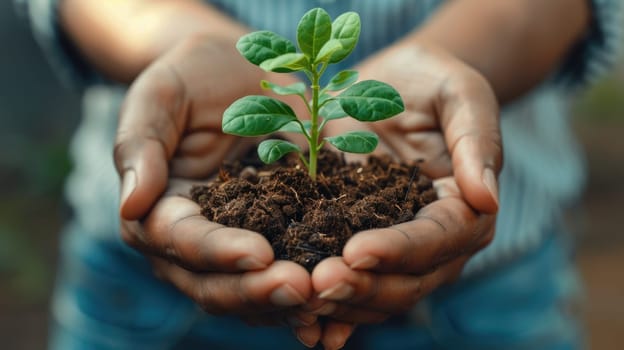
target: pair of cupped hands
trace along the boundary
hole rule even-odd
[[[259,233],[209,222],[188,195],[190,186],[213,175],[223,160],[238,157],[258,141],[222,134],[221,114],[235,99],[252,94],[268,94],[259,87],[261,78],[284,85],[297,81],[294,76],[263,72],[242,58],[231,43],[211,37],[195,36],[183,42],[152,63],[132,84],[121,111],[114,155],[117,169],[122,179],[120,210],[123,240],[151,259],[156,276],[174,285],[212,315],[235,315],[252,325],[289,325],[302,343],[310,347],[320,342],[328,349],[341,348],[358,324],[378,323],[393,315],[405,312],[437,288],[456,279],[469,258],[491,241],[498,207],[497,175],[500,171],[502,154],[497,101],[489,85],[481,75],[443,50],[432,45],[395,45],[369,58],[356,67],[362,79],[376,79],[390,84],[399,91],[405,101],[405,112],[395,118],[372,124],[361,124],[349,118],[333,121],[325,128],[329,135],[343,131],[370,128],[380,136],[379,152],[388,152],[403,160],[426,159],[422,169],[434,179],[439,199],[421,210],[412,221],[386,228],[360,232],[348,241],[341,256],[325,259],[310,273],[293,262],[275,260],[270,243]],[[288,100],[295,110],[306,111],[301,100]]]

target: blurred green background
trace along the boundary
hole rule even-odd
[[[25,21],[18,20],[11,1],[0,1],[0,43],[3,48],[0,58],[0,336],[2,349],[44,349],[47,319],[47,302],[53,282],[59,228],[69,212],[62,202],[61,195],[63,180],[71,166],[66,151],[69,138],[77,122],[79,109],[79,100],[76,94],[61,87],[42,56]]]
[[[45,345],[48,300],[54,280],[58,234],[63,222],[70,214],[62,199],[63,179],[72,167],[66,151],[70,137],[76,125],[80,108],[79,95],[61,85],[48,66],[35,43],[25,22],[16,17],[11,1],[1,1],[0,6],[0,43],[4,48],[0,58],[0,338],[4,343],[2,349],[43,349]],[[624,264],[624,237],[621,218],[624,207],[624,63],[588,91],[578,96],[575,105],[575,127],[587,152],[590,177],[584,203],[571,222],[579,237],[578,263],[587,287],[587,302],[583,309],[590,332],[592,349],[619,349],[624,340],[624,280],[621,269]]]

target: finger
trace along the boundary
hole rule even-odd
[[[495,216],[476,213],[463,199],[457,196],[447,181],[445,188],[439,192],[445,196],[421,209],[416,216],[414,220],[386,228],[363,231],[352,237],[347,243],[343,251],[343,257],[347,265],[355,269],[371,269],[377,271],[401,272],[419,274],[426,273],[441,264],[463,255],[474,253],[489,243],[493,237]],[[437,182],[436,186],[444,185]]]
[[[266,239],[260,234],[246,230],[226,227],[209,221],[200,214],[200,209],[197,203],[185,197],[189,195],[191,182],[171,179],[168,193],[160,199],[154,208],[142,223],[132,221],[122,220],[122,238],[131,246],[145,253],[162,257],[190,270],[199,271],[238,271],[263,269],[273,261],[273,251]]]
[[[299,312],[295,312],[290,309],[283,310],[241,315],[241,319],[247,324],[251,326],[288,326],[294,329],[300,327],[306,328],[307,327],[312,327],[317,321],[317,316],[315,315]]]
[[[354,324],[337,321],[330,320],[324,325],[321,340],[321,342],[325,348],[325,350],[336,350],[340,349],[344,347],[348,339],[356,328]]]
[[[171,176],[176,177],[203,179],[208,177],[216,172],[224,160],[228,160],[232,161],[239,158],[247,152],[255,143],[256,139],[244,139],[230,135],[223,134],[218,131],[204,131],[186,135],[181,142],[178,150],[171,161]]]
[[[318,296],[314,296],[309,299],[305,305],[303,305],[301,309],[306,312],[319,316],[325,316],[330,314],[336,309],[336,304],[332,302],[322,299],[318,298]]]
[[[356,304],[343,303],[338,305],[334,313],[328,316],[331,320],[357,324],[378,324],[387,320],[391,315],[391,313],[372,310],[364,305]]]
[[[117,170],[122,179],[122,186],[120,213],[123,218],[129,220],[139,219],[144,215],[166,188],[168,173],[168,161],[173,154],[185,123],[186,109],[184,91],[173,71],[164,65],[154,65],[146,70],[131,87],[120,113],[118,128],[114,151],[114,158]]]
[[[208,273],[202,274],[189,271],[160,258],[153,258],[153,265],[159,276],[171,283],[192,299],[208,313],[217,315],[224,314],[250,315],[276,311],[304,304],[311,295],[311,283],[307,271],[302,267],[294,263],[285,261],[278,261],[263,270],[246,272],[237,274],[231,273]]]
[[[394,133],[390,131],[385,131],[379,134],[384,141],[389,144],[394,153],[398,155],[401,160],[412,161],[422,160],[419,166],[423,173],[432,178],[438,178],[452,175],[453,171],[450,157],[443,137],[439,131],[429,131],[401,133]]]
[[[299,311],[288,315],[286,318],[286,324],[293,328],[302,327],[308,327],[314,325],[318,321],[318,316],[314,314],[306,312]]]
[[[502,143],[499,122],[497,101],[488,83],[477,72],[469,75],[464,79],[457,79],[445,85],[437,107],[441,114],[440,123],[449,149],[451,154],[455,178],[464,196],[470,205],[480,211],[490,214],[496,213],[498,206],[498,189],[497,176],[502,166]]]
[[[317,321],[313,324],[308,326],[299,327],[294,329],[295,335],[300,342],[309,348],[313,348],[320,341],[322,332],[321,326]]]
[[[400,159],[407,161],[423,160],[419,166],[423,173],[433,178],[437,178],[452,175],[452,165],[446,144],[436,119],[429,114],[411,111],[406,112],[394,118],[378,123],[372,124],[372,126],[379,136]]]
[[[320,294],[320,298],[335,302],[337,305],[333,313],[329,317],[346,322],[363,323],[377,323],[383,321],[390,315],[406,312],[420,300],[444,284],[454,281],[460,274],[468,258],[467,256],[462,256],[438,267],[433,272],[420,276],[406,274],[376,273],[368,271],[351,269],[339,259],[327,260],[320,263],[314,271],[312,281],[315,291]]]
[[[143,230],[123,231],[123,238],[130,245],[143,252],[162,257],[190,270],[197,271],[211,271],[232,272],[246,270],[256,270],[266,268],[273,260],[273,251],[268,241],[261,234],[247,230],[227,227],[207,220],[200,212],[198,204],[191,200],[177,195],[169,195],[160,199],[143,222]]]
[[[416,290],[418,283],[415,276],[407,275],[378,275],[370,271],[352,270],[340,257],[324,259],[314,270],[312,276],[312,285],[319,298],[336,304],[332,313],[327,315],[333,319],[358,323],[378,323],[386,319],[388,315],[383,309],[377,310],[373,307],[360,307],[352,308],[351,305],[359,305],[370,301],[380,294],[399,294],[398,291],[411,290]],[[381,285],[382,280],[394,283],[396,285]],[[396,291],[393,293],[386,293],[381,289]],[[393,301],[388,300],[385,302],[394,304]]]

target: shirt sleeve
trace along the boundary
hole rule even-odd
[[[58,20],[58,6],[59,0],[14,0],[18,12],[29,21],[35,39],[43,51],[45,56],[55,72],[64,83],[76,89],[81,90],[90,85],[107,82],[107,80],[94,69],[81,55],[63,31]]]
[[[590,24],[583,38],[572,50],[564,62],[557,76],[557,80],[571,87],[585,86],[597,79],[613,66],[620,54],[622,39],[623,15],[623,7],[622,0],[589,0],[591,12]]]

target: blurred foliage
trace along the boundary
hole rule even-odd
[[[50,278],[51,270],[44,258],[44,256],[39,254],[39,250],[33,249],[31,242],[32,238],[23,231],[16,231],[4,224],[0,224],[0,266],[0,277],[3,282],[3,294],[14,297],[9,298],[13,307],[23,304],[37,303],[43,300],[47,295],[48,287],[51,283]],[[5,217],[0,219],[4,221]]]
[[[45,302],[52,285],[59,230],[67,213],[62,203],[62,184],[71,167],[67,153],[68,142],[77,120],[80,100],[75,93],[61,86],[35,43],[25,20],[18,19],[14,14],[13,1],[0,1],[0,40],[4,49],[0,59],[0,172],[0,314],[4,314],[4,310]]]
[[[624,78],[616,71],[599,81],[590,89],[580,96],[580,99],[576,102],[574,110],[575,115],[579,121],[588,122],[624,122]]]
[[[67,150],[67,141],[57,140],[53,142],[41,144],[24,144],[19,147],[19,152],[15,152],[9,157],[5,156],[2,160],[3,166],[3,173],[0,177],[0,181],[12,183],[14,186],[5,189],[5,193],[18,192],[34,195],[38,195],[54,197],[59,195],[65,178],[71,168],[71,164]]]
[[[71,168],[65,143],[57,142],[50,145],[33,144],[20,148],[14,157],[4,157],[3,171],[0,180],[5,185],[2,189],[3,195],[0,199],[0,279],[2,283],[0,287],[0,294],[17,296],[10,299],[13,305],[38,303],[45,300],[51,285],[54,272],[51,257],[55,255],[58,234],[64,215],[61,197],[63,183]]]

